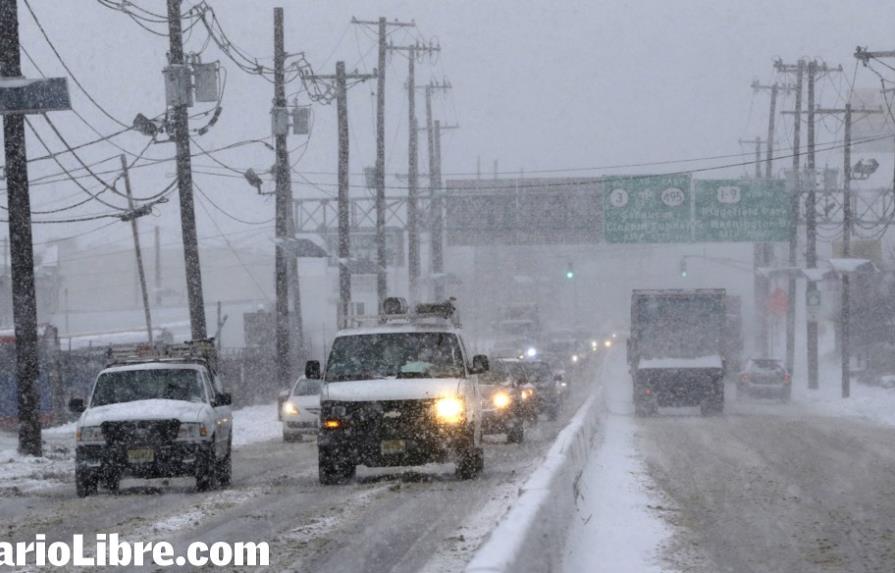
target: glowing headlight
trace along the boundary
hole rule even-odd
[[[579,359],[579,357],[577,354],[573,354],[571,357],[571,359],[573,363],[577,363]]]
[[[503,409],[509,406],[511,402],[511,398],[508,393],[504,392],[496,392],[492,398],[493,405],[498,409]]]
[[[204,424],[198,423],[181,423],[178,431],[177,440],[180,441],[197,440],[208,436],[208,429]]]
[[[454,397],[444,397],[437,400],[435,404],[435,411],[436,417],[439,421],[450,424],[458,424],[462,419],[464,411],[464,405],[462,401]]]
[[[606,339],[604,343],[604,345],[606,348],[610,348],[612,345],[612,340],[610,339]]]
[[[521,396],[522,400],[526,400],[532,396],[532,390],[530,389],[523,389],[521,392]]]
[[[101,444],[105,443],[101,427],[99,426],[88,426],[79,428],[76,432],[76,441],[83,444]]]
[[[532,347],[531,347],[526,350],[526,356],[530,358],[534,358],[537,354],[537,352],[536,348]]]
[[[288,415],[293,416],[299,415],[300,412],[297,406],[291,402],[287,401],[283,405],[282,411],[284,415]]]

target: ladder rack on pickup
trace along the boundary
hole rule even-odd
[[[193,362],[205,364],[213,373],[217,371],[217,353],[213,338],[169,344],[126,344],[109,346],[106,352],[107,366],[144,363],[149,362]]]

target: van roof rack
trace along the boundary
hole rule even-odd
[[[365,326],[395,324],[422,324],[436,322],[447,322],[455,328],[460,328],[460,317],[453,297],[441,303],[418,303],[412,312],[403,298],[395,297],[388,297],[383,303],[383,313],[375,315],[355,315],[348,317],[347,324],[349,328],[357,328]]]
[[[151,362],[170,362],[174,363],[193,362],[206,365],[213,373],[217,372],[218,361],[217,352],[213,338],[206,338],[179,343],[131,344],[110,345],[106,350],[107,366],[144,363]]]

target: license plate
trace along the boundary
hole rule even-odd
[[[151,463],[154,461],[154,450],[150,448],[142,448],[138,449],[129,449],[127,453],[128,457],[128,462],[132,464]]]
[[[406,445],[404,440],[383,440],[381,443],[381,451],[382,455],[391,455],[403,453],[406,449]]]

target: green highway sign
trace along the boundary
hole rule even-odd
[[[783,180],[696,180],[695,184],[694,203],[694,242],[782,242],[788,240],[790,219],[790,199]]]
[[[670,175],[666,176],[639,176],[611,177],[603,180],[604,240],[609,243],[664,243],[692,241],[691,208],[691,183],[689,175]]]

